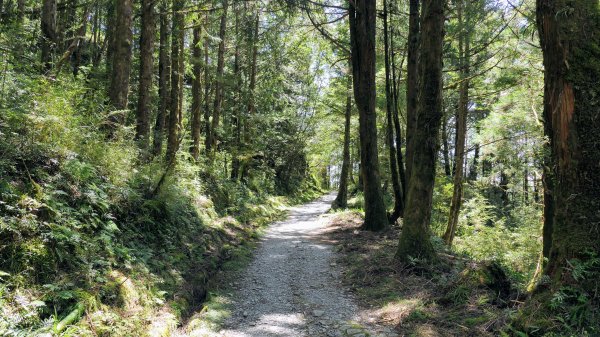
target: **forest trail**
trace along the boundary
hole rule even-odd
[[[267,231],[255,253],[252,262],[241,272],[239,281],[234,283],[236,289],[232,299],[231,316],[225,321],[224,330],[218,332],[217,336],[238,337],[297,336],[364,336],[376,336],[389,337],[397,335],[391,329],[369,324],[351,295],[341,284],[340,271],[335,261],[335,253],[329,243],[320,240],[320,234],[325,228],[327,222],[324,213],[328,211],[335,196],[330,194],[310,203],[291,209],[287,219],[272,225]]]

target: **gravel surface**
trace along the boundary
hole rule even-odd
[[[316,201],[292,209],[287,220],[273,224],[266,233],[256,251],[252,262],[241,274],[241,279],[234,283],[236,290],[233,300],[231,317],[225,321],[223,330],[217,335],[232,337],[305,336],[383,336],[387,337],[398,336],[390,328],[369,324],[350,294],[342,285],[340,279],[340,271],[335,262],[335,253],[330,245],[318,240],[320,231],[324,229],[326,221],[321,215],[328,211],[335,195],[328,195]]]

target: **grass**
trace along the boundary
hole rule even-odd
[[[382,324],[394,328],[400,335],[411,336],[492,336],[497,335],[499,329],[514,310],[508,301],[513,294],[506,294],[506,298],[499,299],[493,288],[495,284],[484,276],[490,267],[485,263],[477,263],[441,250],[441,263],[435,266],[409,265],[400,265],[393,259],[400,229],[395,228],[379,233],[359,231],[362,220],[361,214],[356,211],[335,212],[330,221],[324,240],[334,243],[339,255],[339,264],[344,268],[343,281],[355,294],[364,307]]]

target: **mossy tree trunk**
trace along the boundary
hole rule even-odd
[[[408,184],[410,184],[410,178],[412,171],[412,166],[414,147],[413,136],[415,132],[417,117],[418,87],[418,69],[419,51],[420,17],[420,0],[409,0],[409,26],[408,39],[407,62],[407,72],[406,95],[407,104],[406,111],[407,116],[406,143],[406,173],[407,185],[405,189],[408,192]]]
[[[45,71],[49,71],[52,67],[52,58],[58,42],[57,35],[56,19],[57,17],[57,4],[56,0],[44,0],[42,5],[41,20],[41,61]]]
[[[359,114],[359,133],[361,149],[361,164],[365,205],[365,221],[362,228],[366,230],[378,231],[387,227],[388,221],[380,181],[377,139],[376,97],[375,73],[376,55],[375,49],[376,17],[376,1],[366,0],[349,1],[349,17],[354,95]]]
[[[343,156],[342,167],[340,175],[340,181],[338,191],[336,198],[332,204],[332,209],[347,208],[348,183],[350,168],[350,133],[351,123],[352,101],[352,76],[348,70],[347,81],[347,90],[346,99],[345,116],[344,133]]]
[[[406,183],[406,177],[403,153],[402,152],[402,146],[403,142],[401,126],[399,115],[399,94],[400,87],[398,83],[402,75],[402,70],[404,63],[406,54],[403,54],[399,67],[398,75],[396,75],[396,70],[397,68],[395,58],[396,52],[394,48],[394,34],[395,30],[393,25],[390,30],[390,56],[392,77],[393,99],[393,115],[392,115],[394,124],[396,147],[396,158],[400,182],[402,190],[403,204],[405,203],[406,194],[407,192]],[[403,209],[402,211],[401,217],[403,214]]]
[[[404,211],[404,197],[401,183],[399,177],[396,146],[400,146],[400,143],[396,144],[394,135],[395,131],[393,123],[393,117],[395,101],[392,90],[392,74],[390,56],[389,20],[388,1],[384,0],[384,12],[383,16],[384,24],[385,82],[386,106],[386,120],[387,124],[386,133],[386,137],[388,148],[390,172],[394,197],[394,207],[388,221],[393,224],[401,217]]]
[[[219,137],[219,127],[222,107],[223,95],[223,82],[225,50],[227,27],[228,0],[224,0],[222,3],[222,12],[220,22],[220,28],[219,35],[220,41],[218,49],[216,74],[215,83],[215,94],[212,115],[210,138],[210,142],[206,144],[209,145],[211,151],[216,151]]]
[[[597,0],[537,0],[537,22],[543,53],[545,73],[544,106],[544,120],[546,133],[550,141],[549,172],[545,172],[546,188],[551,180],[553,187],[550,195],[545,195],[552,203],[544,208],[546,218],[544,239],[551,239],[550,247],[544,246],[548,253],[548,261],[545,272],[551,281],[538,289],[538,294],[548,291],[553,292],[565,285],[578,288],[592,296],[597,290],[597,280],[575,279],[572,272],[573,259],[578,259],[584,263],[590,259],[590,255],[600,256],[600,87],[600,8]],[[552,297],[539,297],[548,300]]]
[[[242,80],[241,59],[240,46],[243,40],[239,33],[240,29],[240,10],[236,3],[234,3],[233,7],[235,14],[235,37],[234,70],[235,91],[234,100],[234,110],[232,113],[232,119],[231,123],[233,128],[234,138],[232,149],[231,178],[232,180],[237,181],[239,177],[240,160],[241,150],[241,129],[242,91]]]
[[[190,153],[193,159],[197,161],[199,159],[200,149],[200,138],[202,118],[201,111],[203,90],[201,81],[202,73],[202,56],[200,14],[199,14],[193,30],[193,42],[191,47],[193,55],[193,74],[194,76],[192,84],[192,96],[191,119],[191,130],[192,142],[190,148]]]
[[[430,223],[437,154],[439,149],[439,133],[442,114],[442,56],[444,29],[444,2],[436,0],[427,0],[422,2],[421,15],[421,32],[419,74],[419,98],[417,108],[417,122],[413,135],[414,149],[410,179],[408,185],[408,192],[403,227],[396,256],[400,261],[406,261],[410,257],[417,257],[427,260],[435,259],[435,253],[430,240]]]
[[[182,106],[181,95],[183,80],[183,75],[180,71],[181,62],[183,57],[184,23],[184,15],[182,12],[185,2],[184,0],[175,0],[172,7],[173,17],[172,23],[171,60],[171,78],[170,107],[168,123],[167,151],[166,156],[167,162],[172,162],[174,159],[179,147],[180,122],[181,124],[180,115]]]
[[[168,18],[167,0],[161,0],[160,5],[159,44],[158,86],[159,106],[154,129],[153,150],[153,156],[160,155],[162,150],[167,113],[170,111],[170,57],[169,52],[170,38],[169,17]]]
[[[111,80],[109,90],[109,96],[112,107],[118,110],[126,110],[128,105],[129,83],[129,79],[131,66],[132,50],[132,41],[133,35],[132,31],[133,9],[133,4],[132,0],[117,0],[115,3],[115,21],[113,41]],[[111,119],[111,122],[120,124],[124,122],[124,114],[121,113],[117,114],[113,114],[114,118]]]
[[[155,37],[154,0],[142,0],[141,5],[141,23],[140,46],[140,66],[138,98],[136,116],[136,139],[142,152],[142,157],[147,157],[147,152],[149,145],[150,121],[150,111],[152,82],[154,66],[154,41]]]

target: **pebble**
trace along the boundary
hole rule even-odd
[[[276,223],[269,228],[256,252],[253,260],[246,269],[235,275],[237,279],[233,283],[238,290],[235,295],[228,298],[232,315],[224,324],[228,328],[218,333],[230,337],[272,337],[276,336],[299,337],[309,336],[330,337],[367,337],[371,331],[382,331],[379,325],[365,322],[357,316],[360,309],[341,284],[336,253],[331,246],[311,239],[319,239],[320,231],[327,222],[319,220],[318,215],[327,212],[335,195],[329,195],[316,202],[295,208],[291,212],[289,220]],[[364,329],[358,329],[361,323],[368,324]],[[397,335],[391,334],[384,337],[392,337]]]

